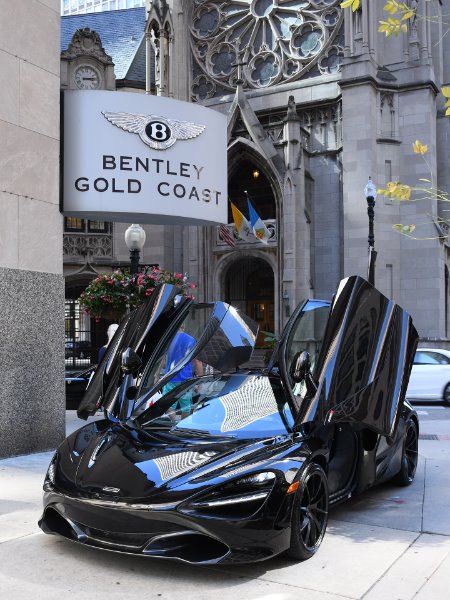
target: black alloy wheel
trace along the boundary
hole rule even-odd
[[[418,458],[418,429],[414,420],[410,418],[406,424],[403,442],[403,447],[401,467],[394,480],[398,485],[407,486],[413,482],[417,466]]]
[[[296,492],[292,513],[291,524],[291,543],[287,555],[298,560],[306,560],[315,554],[321,543],[327,528],[329,496],[327,477],[323,469],[318,464],[310,464],[305,470],[300,480],[300,484]]]
[[[444,405],[449,406],[450,406],[450,383],[448,383],[444,389],[443,396],[443,401]]]

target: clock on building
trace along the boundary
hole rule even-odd
[[[99,89],[101,82],[101,77],[99,72],[93,67],[89,65],[81,65],[76,68],[74,75],[74,80],[77,88],[87,90],[92,90]]]

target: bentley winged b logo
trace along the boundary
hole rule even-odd
[[[205,130],[205,126],[186,121],[175,120],[160,116],[152,115],[147,116],[122,112],[106,112],[102,111],[103,116],[112,124],[126,131],[137,134],[145,144],[156,150],[164,150],[172,146],[178,140],[186,140],[197,137]]]

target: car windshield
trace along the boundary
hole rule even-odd
[[[240,438],[263,438],[285,434],[290,431],[294,421],[278,379],[256,374],[237,373],[229,375],[213,375],[187,381],[166,393],[150,399],[147,406],[141,414],[136,417],[136,423],[145,430],[169,430],[173,433],[181,435],[218,436],[232,436]]]

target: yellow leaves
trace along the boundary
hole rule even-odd
[[[383,8],[384,11],[391,15],[396,13],[397,11],[397,2],[396,2],[392,0],[388,0],[388,1],[384,7]]]
[[[377,190],[378,194],[383,195],[389,198],[393,198],[400,201],[410,200],[411,196],[412,188],[406,184],[402,184],[399,182],[389,182],[386,184],[386,188],[381,188]]]
[[[398,2],[395,0],[388,0],[383,9],[388,15],[392,15],[385,21],[379,21],[380,25],[378,29],[379,32],[385,33],[386,37],[392,35],[397,36],[402,32],[407,32],[407,26],[406,22],[416,16],[416,8],[413,8],[405,3]]]
[[[406,9],[402,14],[402,20],[407,20],[411,18],[415,15],[415,10],[411,9]]]
[[[414,153],[419,154],[423,156],[428,150],[428,146],[426,145],[420,144],[422,143],[418,140],[416,140],[413,144],[413,149]]]
[[[386,4],[383,8],[385,12],[391,15],[395,15],[398,12],[401,16],[401,20],[405,20],[409,19],[415,15],[415,10],[404,3],[400,3],[394,0],[388,0]]]
[[[404,22],[403,24],[399,19],[389,18],[387,21],[379,21],[380,25],[378,29],[378,33],[379,32],[385,33],[386,37],[391,35],[398,36],[402,32],[407,32],[407,26]]]
[[[397,181],[392,181],[387,183],[385,188],[377,190],[380,195],[384,195],[385,197],[394,199],[398,201],[407,201],[411,200],[411,195],[413,191],[418,192],[423,192],[428,193],[429,190],[424,188],[412,187],[406,184],[403,184]],[[414,153],[419,154],[423,157],[428,152],[428,146],[423,144],[417,139],[412,145]],[[427,183],[431,183],[430,179],[422,178],[418,181],[422,181]],[[401,227],[398,225],[393,226],[396,228]],[[407,227],[413,227],[412,225]]]
[[[442,86],[441,91],[444,96],[447,100],[445,106],[446,109],[445,116],[450,116],[450,86]]]
[[[360,4],[361,0],[345,0],[340,4],[341,8],[346,8],[351,6],[353,12],[355,12],[360,6]]]
[[[396,0],[387,0],[387,1],[383,8],[384,12],[387,13],[388,17],[385,21],[380,20],[378,31],[385,34],[387,37],[391,35],[397,36],[403,32],[407,32],[407,25],[406,21],[417,18],[417,9],[410,6],[405,2],[399,2]],[[344,0],[339,6],[344,9],[350,7],[354,13],[361,5],[361,0]]]
[[[393,226],[392,224],[392,228],[400,233],[405,234],[411,234],[416,228],[417,227],[413,224],[409,225],[398,224],[394,224]]]

